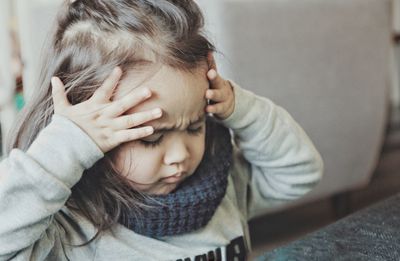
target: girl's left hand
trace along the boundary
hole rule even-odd
[[[211,68],[207,73],[208,78],[210,83],[210,88],[206,92],[206,98],[212,101],[206,108],[206,112],[214,114],[218,118],[222,120],[226,119],[233,113],[235,105],[235,100],[234,93],[233,89],[231,85],[228,81],[224,79],[217,73],[215,64],[213,61]]]

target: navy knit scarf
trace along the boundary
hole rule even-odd
[[[143,210],[143,213],[139,215],[129,215],[128,220],[127,227],[137,233],[154,238],[184,234],[204,227],[211,219],[222,200],[226,192],[229,171],[232,161],[232,146],[229,130],[211,119],[207,119],[206,146],[206,150],[202,160],[194,174],[189,177],[174,191],[167,195],[153,196],[149,199],[145,199],[145,204],[153,207],[152,208]]]

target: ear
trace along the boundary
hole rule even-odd
[[[207,69],[211,70],[209,69],[213,69],[217,71],[217,68],[214,57],[213,52],[209,52],[207,56],[208,67],[210,67]]]

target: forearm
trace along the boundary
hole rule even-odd
[[[78,127],[71,125],[72,123],[64,119],[56,117],[38,136],[26,153],[17,149],[12,150],[9,156],[0,163],[0,257],[19,251],[35,243],[49,226],[52,220],[52,216],[62,208],[70,195],[72,186],[78,182],[85,168],[92,166],[97,160],[103,156],[101,152]]]
[[[279,107],[269,100],[242,89],[233,83],[236,100],[234,113],[224,121],[225,125],[233,130],[235,134],[235,140],[245,158],[251,165],[252,184],[262,197],[266,198],[287,199],[294,199],[306,193],[314,187],[322,175],[323,164],[320,156],[311,141],[302,129],[283,108]]]

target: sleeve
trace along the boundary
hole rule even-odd
[[[244,211],[248,219],[263,213],[268,208],[273,208],[298,198],[306,194],[316,185],[323,175],[323,162],[319,153],[303,130],[284,109],[276,105],[267,98],[261,97],[241,88],[236,83],[230,82],[235,94],[235,109],[232,115],[222,123],[233,131],[236,144],[238,148],[235,152],[234,177],[235,187],[238,194],[239,208]]]
[[[49,252],[55,243],[55,229],[51,226],[54,214],[58,212],[64,205],[71,193],[71,189],[80,179],[85,169],[89,168],[98,160],[104,156],[102,152],[86,133],[71,121],[61,116],[54,115],[50,124],[42,130],[26,152],[16,149],[12,150],[8,157],[0,161],[0,260],[6,260],[13,258],[28,260],[41,254],[31,251]]]

